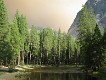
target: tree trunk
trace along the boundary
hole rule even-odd
[[[41,54],[40,65],[44,64],[42,63],[43,61],[43,57],[41,52]]]
[[[32,56],[30,51],[30,57],[29,55],[30,59],[29,57],[30,61],[29,59],[29,64],[31,64]]]
[[[28,64],[28,53],[27,55],[27,66]]]
[[[6,61],[5,65],[7,66],[7,58],[6,56]]]
[[[24,65],[24,52],[23,50],[22,57],[22,62]]]
[[[21,53],[21,65],[25,64],[24,63],[24,49]]]
[[[46,51],[47,55],[47,56],[46,59],[47,57],[46,61],[46,65],[48,65],[48,51]]]
[[[18,65],[20,65],[20,54],[19,52],[18,59]]]

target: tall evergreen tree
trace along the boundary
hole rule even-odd
[[[104,61],[104,56],[103,51],[104,53],[102,41],[102,36],[99,28],[98,25],[96,25],[93,36],[92,37],[92,45],[91,43],[92,47],[90,46],[92,48],[90,48],[92,52],[90,53],[92,53],[91,56],[92,60],[91,58],[91,63],[90,63],[92,67],[93,70],[98,70],[104,65],[102,64]]]
[[[104,57],[104,62],[106,65],[106,26],[105,24],[104,31],[104,32],[101,43],[103,48],[103,49],[104,53],[103,51]]]
[[[20,54],[20,35],[17,23],[16,17],[14,17],[14,19],[10,29],[10,42],[12,49],[12,56],[11,54],[12,58],[13,59],[11,60],[15,62],[18,56],[19,58]],[[19,66],[19,61],[18,64]]]
[[[66,56],[65,58],[66,54],[67,44],[67,36],[65,32],[62,34],[62,39],[61,50],[62,48],[61,53],[60,60],[63,65],[65,62]]]
[[[27,35],[29,35],[28,28],[28,24],[27,23],[26,16],[25,18],[22,14],[20,17],[20,25],[19,29],[21,37],[21,41],[20,45],[21,49],[21,56],[22,64],[24,64],[24,60],[25,50],[25,42],[27,38]]]
[[[51,57],[52,55],[51,61],[52,65],[56,65],[57,59],[57,40],[58,42],[57,37],[58,37],[56,32],[54,32],[53,37],[52,47],[51,52]]]
[[[76,66],[79,64],[81,64],[80,58],[81,60],[80,53],[80,45],[79,41],[76,40],[74,44],[75,44],[74,54],[75,56],[74,55],[75,59]]]
[[[74,55],[75,47],[75,43],[71,35],[71,34],[67,36],[67,47],[66,58],[66,62],[68,65],[71,61],[72,63],[72,55]]]
[[[24,55],[26,52],[25,51],[25,47],[27,50],[28,48],[28,42],[27,44],[27,49],[26,47],[26,42],[24,42],[28,40],[26,40],[29,34],[27,20],[25,19],[27,18],[22,15],[21,16],[17,10],[15,15],[17,20],[17,22],[18,26],[20,35],[20,45],[21,59],[21,63],[24,64]]]
[[[44,42],[43,40],[44,52],[44,57],[45,55],[44,60],[44,64],[48,64],[49,55],[50,57],[51,55],[52,43],[53,37],[53,33],[52,29],[48,28],[46,28],[43,30],[43,34]]]
[[[91,60],[91,54],[93,53],[89,53],[90,51],[89,47],[90,48],[91,48],[92,40],[92,35],[94,34],[94,30],[96,25],[96,19],[94,15],[92,10],[88,10],[86,6],[84,6],[80,13],[80,20],[79,31],[79,35],[78,36],[80,41],[81,47],[80,48],[82,57],[84,57],[82,61],[84,61],[84,62],[86,69],[89,68],[91,68],[91,64],[90,66]]]
[[[37,61],[35,61],[35,58],[37,58],[39,56],[39,48],[40,48],[40,36],[39,36],[39,31],[36,29],[36,27],[32,26],[31,31],[30,31],[30,43],[33,44],[31,45],[32,48],[31,48],[31,52],[33,55],[34,56],[34,62],[36,62],[37,63]],[[36,60],[37,60],[37,59]]]
[[[58,60],[58,64],[60,64],[60,61],[61,51],[62,39],[62,34],[60,29],[59,28],[58,35],[58,44],[57,48]]]
[[[0,25],[7,26],[8,24],[8,16],[6,7],[4,3],[4,0],[0,0]]]
[[[7,55],[9,55],[9,50],[11,50],[9,49],[10,48],[10,45],[9,45],[9,24],[8,24],[8,15],[7,15],[7,9],[6,8],[3,0],[0,0],[0,54],[1,56],[0,56],[0,62],[2,60],[2,62],[4,62],[6,64],[6,59],[5,58],[7,57]],[[9,48],[8,47],[9,47]]]
[[[44,49],[43,44],[44,38],[43,34],[43,30],[40,30],[40,49],[39,47],[40,55],[39,64],[42,65],[43,63],[43,54],[44,50],[43,47]]]

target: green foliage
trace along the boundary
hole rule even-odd
[[[94,31],[96,24],[96,19],[92,9],[88,9],[86,8],[88,7],[84,6],[80,13],[80,23],[79,28],[80,26],[79,31],[80,34],[78,35],[81,37],[83,37],[82,40],[84,37],[85,36],[92,35],[92,34]]]
[[[24,65],[24,56],[25,54],[23,53],[28,53],[29,49],[29,34],[27,21],[26,17],[22,15],[20,15],[18,11],[17,11],[15,15],[18,26],[19,31],[20,35],[20,46],[21,58]]]
[[[97,66],[102,67],[104,62],[104,53],[102,41],[102,36],[99,28],[98,25],[96,25],[92,39],[93,42],[92,45],[93,48],[91,49],[92,51],[93,61],[92,59],[93,66],[95,64]]]
[[[6,7],[4,3],[4,0],[0,0],[0,25],[7,26],[8,24],[8,18],[7,11]]]
[[[37,27],[32,26],[30,33],[30,41],[32,49],[31,50],[32,54],[37,55],[38,55],[40,46],[40,40],[39,31],[35,28]]]
[[[61,35],[63,35],[62,38],[62,42],[63,44],[61,46],[63,51],[65,51],[67,47],[67,36],[65,32]],[[65,55],[65,52],[64,53]]]
[[[68,42],[67,44],[69,45],[67,46],[69,50],[70,48],[70,52],[73,54],[74,54],[75,48],[75,42],[71,35],[68,35],[67,43]]]
[[[60,29],[59,28],[58,35],[58,37],[57,41],[58,39],[57,51],[59,59],[60,59],[60,56],[62,48],[61,49],[62,43],[62,34]]]
[[[57,49],[58,43],[57,45],[58,40],[57,39],[58,37],[56,32],[54,32],[53,37],[53,43],[52,41],[53,48],[54,50],[52,51],[56,53],[54,54],[57,54]]]
[[[102,80],[105,80],[106,78],[106,67],[102,67],[98,72],[99,72],[98,75]]]
[[[27,45],[27,39],[29,35],[28,26],[26,17],[22,15],[20,15],[18,11],[17,11],[15,15],[17,22],[20,35],[20,48],[22,52],[24,50],[24,46],[25,40]]]
[[[96,24],[96,19],[94,15],[92,10],[88,10],[86,6],[84,6],[80,13],[80,18],[79,23],[80,21],[79,28],[79,33],[78,37],[80,41],[81,45],[81,55],[82,53],[84,57],[84,55],[87,56],[85,54],[88,46],[91,44],[89,43],[91,40],[92,35],[93,35]]]
[[[44,42],[43,43],[44,48],[48,51],[49,54],[52,48],[52,43],[53,37],[53,33],[52,29],[48,28],[44,28],[46,29],[43,29],[43,38]]]
[[[54,31],[50,28],[38,29],[36,27],[32,26],[30,31],[29,31],[26,17],[22,15],[20,15],[18,11],[16,13],[12,23],[10,25],[8,22],[7,10],[6,9],[3,0],[0,0],[0,62],[6,64],[6,63],[10,63],[14,66],[18,60],[18,65],[21,59],[21,64],[24,64],[24,61],[27,61],[27,63],[33,62],[35,63],[47,65],[50,64],[59,66],[57,65],[62,64],[77,64],[84,64],[87,71],[88,69],[95,70],[99,70],[104,64],[105,59],[106,61],[106,31],[104,28],[104,32],[105,30],[103,37],[101,34],[97,24],[96,23],[96,19],[94,15],[93,10],[88,10],[86,6],[84,6],[80,13],[80,17],[79,22],[80,22],[79,27],[79,34],[77,38],[75,39],[74,40],[70,33],[70,35],[65,34],[67,33],[62,33],[60,29],[59,30],[58,32]]]
[[[27,36],[25,35],[27,34],[26,31],[27,26],[26,22],[26,18],[22,15],[20,17],[20,23],[19,30],[21,37],[21,41],[20,45],[21,47],[21,51],[25,50],[24,49],[24,43]]]
[[[12,55],[13,59],[17,57],[18,54],[20,54],[20,35],[17,23],[16,17],[15,16],[12,24],[10,27],[11,27],[10,30],[10,42],[12,49]]]
[[[92,11],[88,10],[86,6],[84,6],[80,13],[80,19],[79,32],[79,37],[78,35],[81,45],[81,53],[84,58],[85,58],[85,62],[83,63],[88,64],[87,60],[89,60],[86,58],[90,57],[88,53],[87,52],[88,48],[91,43],[91,38],[94,32],[95,31],[93,31],[96,25],[96,21],[94,15],[93,16]]]
[[[11,49],[9,42],[9,37],[10,39],[9,34],[9,29],[8,20],[7,9],[6,8],[3,0],[0,0],[0,61],[2,61],[5,65],[6,63],[6,59],[7,57],[10,58],[6,55],[9,55],[11,51],[10,49]]]
[[[103,66],[104,58],[103,42],[101,33],[97,24],[96,23],[95,17],[90,9],[89,11],[85,5],[84,7],[81,11],[80,22],[80,24],[79,28],[80,26],[79,33],[79,38],[81,46],[80,47],[81,56],[85,58],[82,59],[85,60],[84,63],[87,70],[90,69],[94,71],[101,69],[99,68]]]

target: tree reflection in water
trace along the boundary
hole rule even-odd
[[[81,73],[42,73],[38,72],[40,73],[31,73],[29,78],[26,79],[29,80],[100,80],[94,77],[89,76]]]

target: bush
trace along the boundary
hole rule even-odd
[[[17,72],[18,70],[17,69],[9,68],[8,72],[12,73],[13,72]]]
[[[106,80],[106,68],[104,67],[100,69],[99,72],[98,76],[101,78],[99,79]]]

